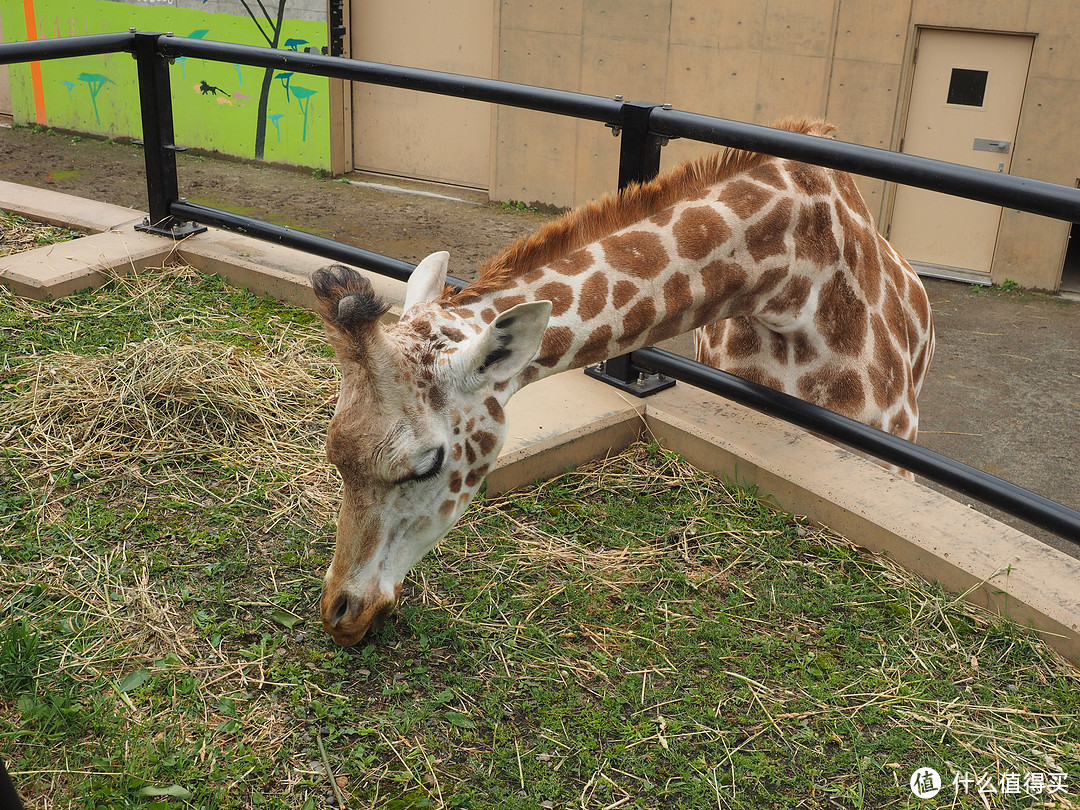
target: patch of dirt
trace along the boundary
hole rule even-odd
[[[937,352],[921,398],[920,444],[1076,509],[1080,508],[1080,302],[1039,294],[993,290],[937,280],[926,280],[937,328]],[[307,171],[182,154],[177,160],[181,194],[190,200],[243,213],[413,262],[438,249],[451,251],[451,274],[470,279],[481,261],[520,235],[532,231],[549,217],[535,212],[389,192],[316,177]],[[142,152],[138,147],[25,129],[0,129],[0,179],[147,210]],[[1080,557],[1080,548],[980,504],[974,506]],[[688,352],[689,340],[682,340],[677,348]],[[968,503],[962,494],[948,493]]]

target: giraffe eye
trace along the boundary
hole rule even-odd
[[[435,476],[441,471],[445,458],[445,451],[443,447],[439,447],[426,456],[430,461],[426,465],[422,463],[413,474],[404,479],[404,481],[422,481],[427,480]]]

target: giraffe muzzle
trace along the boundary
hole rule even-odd
[[[377,591],[369,597],[354,593],[347,588],[334,588],[324,587],[320,603],[322,625],[337,644],[344,647],[355,645],[361,641],[372,628],[380,630],[396,605],[401,586],[397,584],[393,598],[389,598]]]

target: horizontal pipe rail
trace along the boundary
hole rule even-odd
[[[877,148],[682,111],[657,107],[651,111],[649,123],[652,134],[663,137],[681,137],[788,158],[1056,218],[1080,223],[1080,189],[1042,181]],[[167,57],[186,56],[234,62],[465,98],[621,125],[628,105],[620,100],[463,75],[340,58],[179,37],[160,37],[158,50]]]
[[[1080,222],[1080,189],[877,148],[799,134],[746,123],[658,107],[650,115],[651,133],[664,137],[684,137],[725,146],[753,150],[1007,207],[1058,219]],[[620,125],[624,115],[624,102],[607,98],[457,74],[208,40],[161,35],[158,39],[158,52],[166,57],[188,56],[389,86],[523,108]],[[134,32],[0,45],[0,63],[64,57],[133,49]]]
[[[729,399],[808,430],[814,431],[988,504],[1075,543],[1080,543],[1080,513],[1031,491],[918,445],[816,405],[728,373],[651,346],[631,352],[631,363],[645,373],[659,373]]]
[[[0,43],[0,65],[4,64],[106,54],[134,50],[135,32],[130,32],[82,36],[8,43]]]
[[[335,261],[339,261],[402,281],[407,281],[415,266],[410,263],[323,237],[227,211],[181,200],[171,203],[170,212],[177,220],[192,221],[225,229],[300,250]],[[448,275],[447,283],[460,288],[467,285],[466,281]]]
[[[165,36],[158,41],[159,52],[167,57],[185,56],[316,75],[439,94],[616,124],[620,121],[622,102],[607,98],[471,76],[313,54],[189,38]]]
[[[650,121],[652,130],[661,135],[680,136],[736,148],[751,150],[828,167],[1025,211],[1053,218],[1080,222],[1080,189],[1048,182],[872,147],[779,130],[768,127],[674,110],[660,108],[653,111]]]

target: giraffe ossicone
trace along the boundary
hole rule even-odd
[[[333,559],[324,580],[321,608],[323,625],[340,645],[355,644],[395,606],[406,573],[451,529],[493,467],[507,433],[505,404],[521,387],[552,373],[586,365],[694,329],[697,359],[914,440],[918,421],[917,397],[933,352],[933,324],[925,291],[915,272],[878,233],[852,178],[846,173],[754,153],[729,151],[684,165],[653,181],[577,209],[509,247],[486,264],[476,281],[458,293],[445,288],[448,256],[444,251],[425,258],[409,279],[402,318],[394,324],[382,322],[388,309],[361,274],[339,265],[318,271],[311,280],[342,372],[340,396],[327,434],[327,454],[345,483]],[[827,137],[833,127],[821,121],[795,120],[779,123],[782,128]]]

